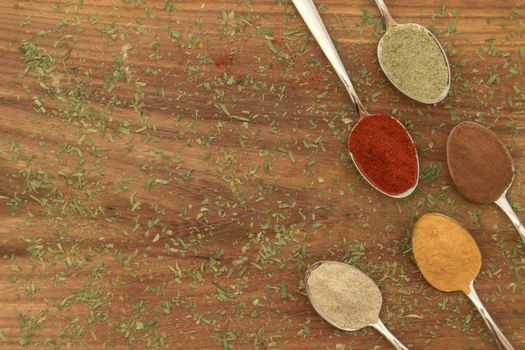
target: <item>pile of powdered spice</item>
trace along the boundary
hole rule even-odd
[[[399,195],[415,187],[418,180],[418,162],[416,149],[411,138],[404,127],[393,117],[382,115],[374,115],[363,118],[351,132],[348,145],[354,161],[367,180],[380,190],[390,195]]]
[[[470,283],[475,279],[481,268],[481,254],[476,242],[467,230],[452,218],[441,214],[431,213],[423,216],[415,224],[412,241],[414,255],[419,269],[429,284],[442,291],[462,291],[466,294],[470,293]]]
[[[509,151],[495,133],[481,125],[473,122],[463,122],[455,127],[450,134],[447,143],[447,159],[450,172],[459,192],[473,203],[483,204],[495,202],[508,188],[512,182],[514,174],[513,162]]]
[[[359,270],[348,265],[336,262],[324,262],[310,273],[307,280],[308,295],[312,304],[318,313],[328,322],[340,328],[347,330],[357,330],[378,322],[380,309],[382,304],[382,296],[380,291],[376,284],[369,277]]]
[[[388,30],[379,43],[378,52],[379,60],[386,75],[399,90],[413,99],[426,103],[430,103],[443,97],[447,90],[449,83],[448,65],[439,45],[424,27],[414,24],[404,24],[395,26]]]

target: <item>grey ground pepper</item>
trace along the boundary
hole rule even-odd
[[[341,328],[348,330],[357,330],[377,322],[382,303],[382,296],[380,291],[374,281],[361,271],[351,266],[345,264],[334,262],[325,262],[312,271],[307,281],[309,298],[316,311],[328,322],[337,325]]]
[[[437,43],[421,26],[413,24],[402,24],[388,30],[379,43],[379,59],[386,75],[401,91],[410,97],[422,102],[429,103],[443,95],[448,85],[449,75],[446,60]]]

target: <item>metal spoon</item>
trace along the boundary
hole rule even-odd
[[[496,194],[491,200],[483,201],[476,200],[472,194],[466,193],[458,185],[458,190],[468,199],[479,204],[487,204],[493,202],[498,205],[509,218],[521,237],[525,244],[525,228],[507,200],[506,195],[512,184],[515,174],[514,163],[510,154],[504,144],[495,133],[480,124],[472,122],[463,122],[454,127],[449,136],[447,143],[447,158],[449,170],[453,180],[456,184],[463,179],[459,178],[456,172],[456,167],[461,167],[463,164],[455,164],[451,162],[451,154],[455,152],[465,151],[456,146],[454,147],[456,138],[459,132],[463,129],[474,128],[484,132],[486,137],[493,140],[496,145],[501,148],[502,157],[505,157],[508,163],[511,174],[507,174],[508,184],[503,183],[503,187],[494,188]],[[479,159],[483,161],[484,153],[481,148],[485,145],[479,142],[477,145],[477,151],[474,156],[480,157]],[[490,183],[494,186],[497,185],[492,181],[486,178],[485,182]],[[471,169],[473,175],[476,169]],[[485,165],[490,167],[490,164]]]
[[[384,21],[386,29],[385,34],[393,27],[408,26],[416,26],[424,31],[433,39],[440,50],[446,62],[448,74],[448,83],[441,95],[431,100],[421,100],[414,96],[410,95],[407,91],[403,91],[402,89],[388,74],[382,59],[381,52],[381,43],[385,36],[383,36],[379,42],[377,50],[377,54],[380,65],[383,71],[391,83],[401,92],[407,96],[419,102],[427,104],[434,104],[439,102],[445,98],[449,92],[451,81],[451,71],[447,56],[443,48],[437,38],[427,28],[415,23],[400,24],[396,22],[389,12],[384,0],[374,0],[379,9]]]
[[[481,253],[473,237],[471,237],[473,244],[469,245],[474,249],[469,256],[473,256],[477,260],[469,262],[473,265],[477,264],[477,270],[473,271],[471,276],[465,275],[465,281],[456,280],[458,285],[452,289],[446,289],[434,283],[431,275],[433,271],[427,271],[424,266],[421,266],[421,260],[426,259],[428,263],[433,261],[433,257],[438,256],[442,256],[448,252],[440,251],[420,251],[418,248],[418,240],[428,240],[433,239],[439,235],[439,231],[435,228],[430,232],[417,228],[423,221],[435,216],[446,218],[449,222],[449,226],[458,226],[465,231],[467,235],[471,235],[458,222],[448,216],[436,213],[429,213],[421,217],[416,224],[414,230],[412,239],[413,251],[416,262],[421,272],[427,281],[435,288],[444,292],[448,292],[461,291],[471,300],[483,319],[494,338],[499,349],[502,350],[515,350],[490,315],[478,296],[474,287],[474,281],[479,273],[481,265]],[[450,255],[449,265],[455,262],[455,256]],[[433,262],[434,271],[439,267]],[[455,276],[450,276],[450,280],[454,280]],[[450,227],[444,227],[443,230],[446,230]],[[458,260],[457,264],[462,264]]]
[[[360,117],[358,123],[353,127],[350,136],[359,123],[365,118],[375,116],[368,112],[360,100],[353,86],[345,68],[323,22],[312,0],[292,0],[299,13],[308,27],[345,87],[352,101],[356,107]],[[417,169],[417,177],[413,187],[400,194],[392,194],[385,192],[373,184],[355,160],[354,155],[350,152],[352,160],[359,172],[371,186],[380,192],[392,198],[403,198],[408,196],[414,191],[417,186],[419,178],[419,161],[417,155],[417,151],[415,151],[416,155]],[[390,116],[390,117],[398,122],[410,138],[415,150],[415,146],[413,140],[403,124],[396,119]]]
[[[478,296],[474,288],[474,280],[470,284],[470,293],[466,294],[467,296],[472,302],[482,317],[486,324],[489,330],[493,336],[499,349],[504,350],[514,350],[513,347],[492,318]]]
[[[506,197],[506,195],[511,186],[509,183],[509,186],[501,196],[499,199],[494,202],[497,204],[509,218],[521,237],[525,244],[525,228],[521,222],[519,218],[512,208]]]
[[[374,305],[374,309],[377,310],[377,315],[376,320],[374,323],[355,329],[349,328],[335,322],[330,319],[329,315],[326,314],[326,310],[315,303],[316,296],[312,294],[314,292],[310,289],[308,281],[312,272],[317,268],[324,264],[337,264],[345,268],[351,273],[355,275],[356,271],[359,275],[359,279],[363,282],[359,285],[366,284],[377,288],[377,293],[381,296],[381,292],[373,280],[360,270],[350,265],[335,261],[320,261],[309,266],[305,274],[305,280],[306,291],[311,304],[319,315],[327,322],[333,326],[344,331],[356,331],[365,327],[370,326],[374,328],[379,332],[398,350],[408,350],[386,327],[379,317],[379,313],[382,303],[382,298],[379,298],[378,305]],[[357,292],[354,290],[346,291],[350,294]],[[331,288],[327,284],[326,288]],[[348,305],[340,305],[344,307]],[[367,302],[364,299],[363,302]]]

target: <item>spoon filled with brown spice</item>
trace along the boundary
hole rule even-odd
[[[346,331],[356,331],[368,326],[372,326],[390,341],[397,350],[408,350],[385,326],[379,317],[382,304],[382,294],[375,282],[363,272],[350,265],[335,261],[320,261],[309,266],[305,275],[305,283],[307,295],[316,312],[327,322],[336,328]]]
[[[419,162],[415,145],[410,135],[402,123],[393,117],[388,115],[369,113],[360,100],[322,20],[312,0],[292,0],[295,6],[344,85],[360,116],[358,123],[354,126],[349,135],[348,144],[351,157],[358,170],[365,180],[377,190],[385,195],[395,198],[403,198],[409,196],[417,187],[419,176]]]
[[[435,36],[427,28],[415,23],[400,24],[395,21],[389,12],[384,0],[375,0],[384,20],[386,31],[378,44],[377,53],[380,65],[383,71],[392,84],[405,95],[417,101],[428,104],[438,103],[446,97],[450,88],[451,79],[450,66],[445,51]]]
[[[496,203],[507,215],[519,233],[525,243],[525,228],[507,200],[506,195],[512,184],[515,172],[512,157],[503,143],[494,132],[475,122],[463,122],[454,127],[448,138],[447,145],[447,161],[451,176],[459,192],[470,201],[479,204]]]
[[[441,291],[446,292],[461,291],[472,301],[492,334],[500,350],[515,350],[490,315],[479,298],[474,288],[474,282],[481,268],[481,254],[477,244],[469,232],[453,219],[441,214],[431,213],[422,216],[415,224],[412,239],[412,247],[417,266],[429,284]]]

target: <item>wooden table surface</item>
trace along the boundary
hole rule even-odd
[[[519,171],[525,167],[525,79],[525,2],[521,0],[389,0],[390,11],[399,22],[417,22],[433,29],[450,55],[453,79],[451,94],[435,107],[415,103],[394,90],[379,69],[375,53],[382,22],[372,0],[320,0],[316,1],[361,96],[370,111],[394,114],[407,125],[418,146],[422,176],[417,192],[404,201],[385,198],[366,184],[350,161],[345,142],[357,118],[350,100],[289,0],[198,1],[194,0],[85,0],[21,1],[0,0],[0,306],[0,349],[391,349],[387,341],[370,328],[353,333],[338,332],[318,317],[303,294],[301,279],[308,264],[323,259],[346,261],[366,271],[380,286],[384,299],[381,317],[396,336],[413,349],[496,349],[487,329],[469,301],[458,293],[440,293],[426,284],[416,267],[409,245],[414,220],[426,212],[443,212],[462,222],[478,241],[484,261],[477,283],[478,294],[516,349],[525,349],[525,247],[508,220],[494,205],[478,206],[467,203],[453,188],[445,160],[445,141],[452,127],[460,121],[475,120],[493,128],[510,148],[518,170],[509,196],[522,220],[525,216],[525,176]]]

